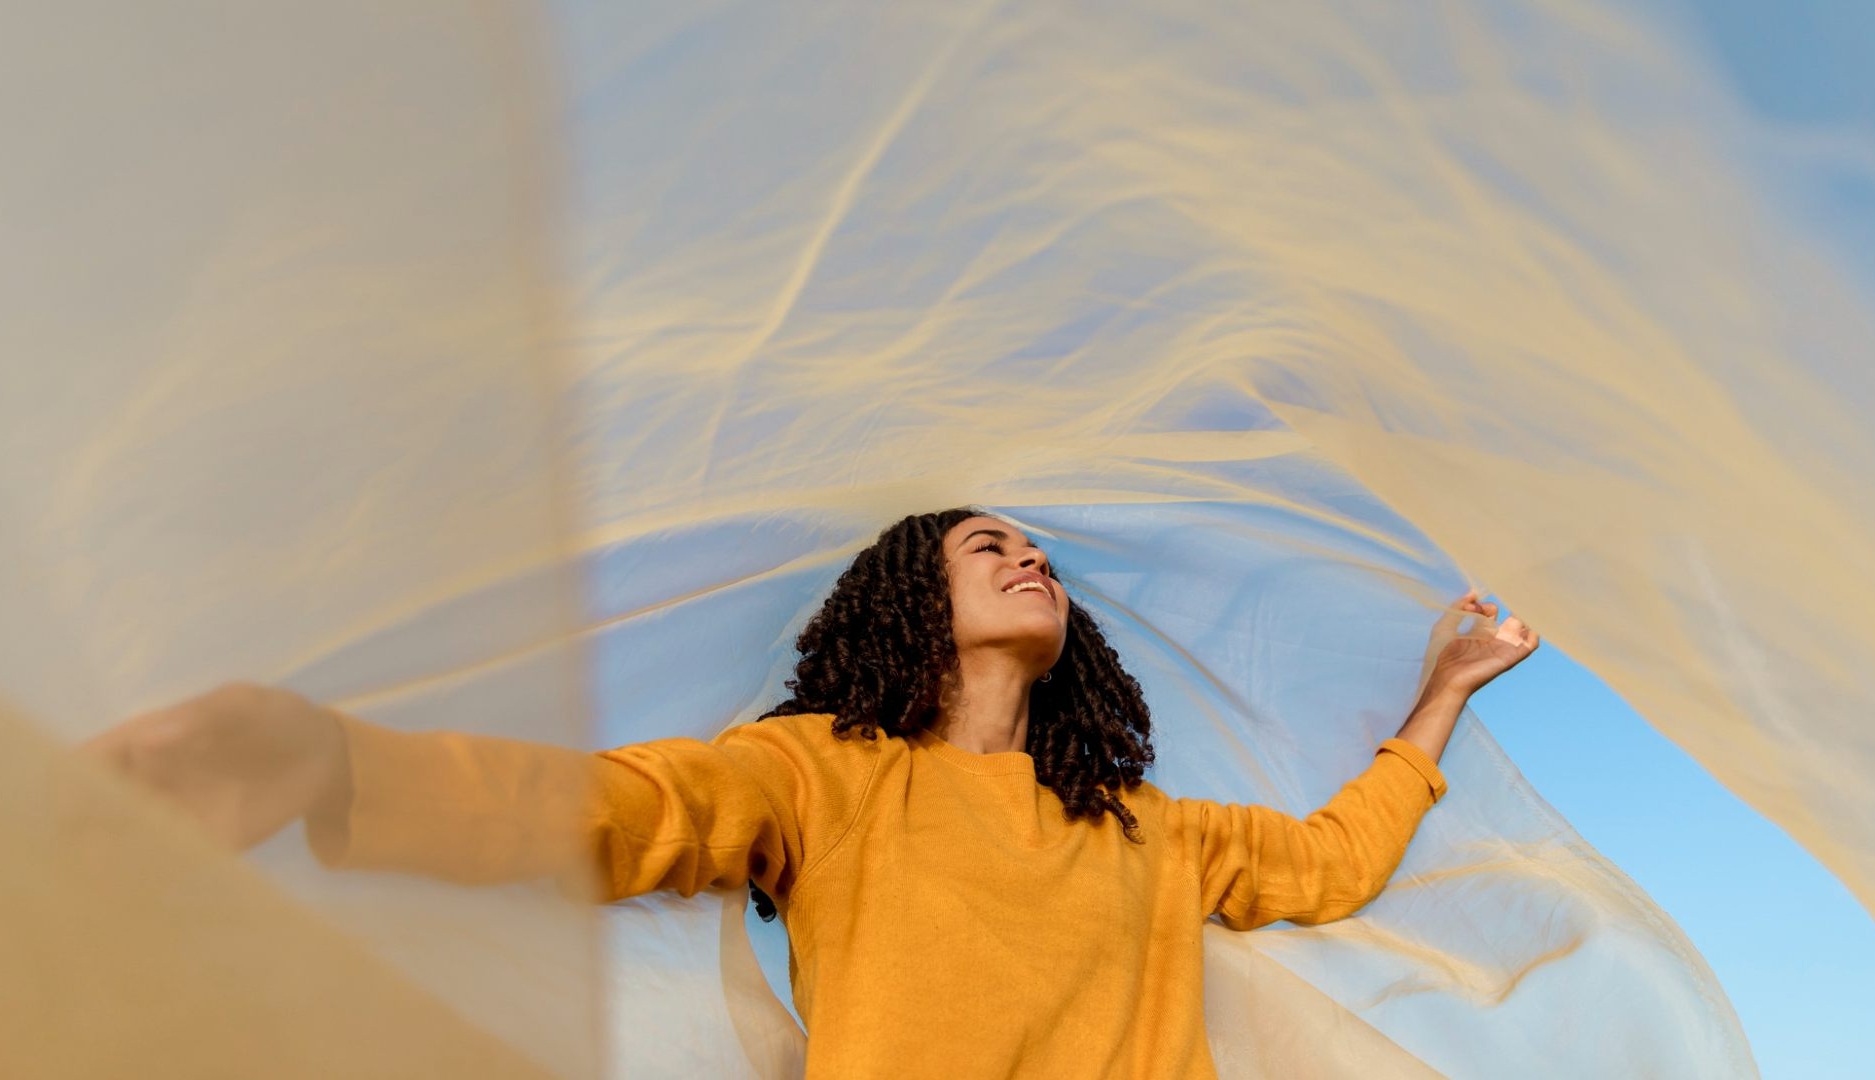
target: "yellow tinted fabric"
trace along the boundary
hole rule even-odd
[[[1414,700],[1427,632],[1441,603],[1477,582],[1604,680],[1721,781],[1797,838],[1867,903],[1875,891],[1868,664],[1871,542],[1868,289],[1790,204],[1817,163],[1867,179],[1867,151],[1751,121],[1676,29],[1600,2],[1243,5],[1179,3],[554,5],[528,14],[458,4],[38,13],[0,44],[8,136],[0,472],[0,694],[66,742],[228,677],[286,684],[395,728],[456,727],[590,748],[681,735],[707,739],[781,698],[794,636],[848,557],[897,514],[978,501],[1034,533],[1147,688],[1166,792],[1309,812],[1362,769]],[[1449,783],[1385,892],[1351,920],[1241,932],[1205,926],[1207,1030],[1224,1076],[1753,1075],[1749,1049],[1711,972],[1670,920],[1538,798],[1469,714],[1439,764]],[[804,1058],[776,927],[748,926],[740,893],[642,897],[586,918],[546,889],[461,890],[391,876],[322,875],[292,831],[251,857],[255,869],[481,1030],[558,1075],[794,1075]],[[47,909],[12,892],[4,917],[37,928]]]

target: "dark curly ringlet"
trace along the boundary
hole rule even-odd
[[[833,732],[840,737],[904,736],[928,727],[935,719],[946,678],[958,668],[942,539],[952,527],[972,516],[995,516],[976,508],[966,507],[907,517],[882,531],[875,543],[858,554],[796,640],[800,658],[787,687],[791,695],[761,717],[822,713],[834,715]],[[1118,796],[1136,787],[1153,760],[1149,714],[1139,683],[1128,674],[1089,613],[1079,603],[1071,604],[1064,652],[1047,681],[1032,688],[1026,750],[1034,759],[1038,781],[1058,795],[1070,821],[1112,814],[1131,841],[1143,842],[1136,818]],[[772,899],[751,883],[758,915],[767,922],[776,916]]]

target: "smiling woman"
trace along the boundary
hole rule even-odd
[[[1070,602],[1043,554],[1007,522],[964,507],[900,520],[857,556],[795,642],[801,658],[788,685],[792,696],[767,714],[832,713],[836,732],[907,734],[926,729],[956,746],[975,752],[1025,751],[1034,755],[1038,779],[1056,794],[1071,819],[1111,813],[1130,833],[1137,824],[1117,793],[1138,782],[1151,761],[1149,713],[1137,682],[1125,670],[1090,615]],[[1048,600],[1008,592],[1025,581],[1042,583]]]
[[[1382,741],[1369,767],[1305,820],[1262,806],[1170,797],[1142,777],[1153,756],[1142,692],[1085,610],[1071,602],[1043,552],[1009,522],[965,507],[903,518],[857,556],[800,635],[791,695],[757,722],[733,727],[709,742],[667,738],[584,756],[564,749],[454,733],[401,734],[262,687],[232,688],[127,722],[92,742],[91,750],[192,807],[254,817],[217,826],[247,844],[304,814],[313,849],[328,866],[412,870],[469,883],[552,875],[593,888],[600,899],[748,884],[765,916],[783,915],[790,935],[794,1000],[808,1028],[807,1075],[1189,1077],[1215,1074],[1205,1032],[1202,927],[1210,915],[1241,931],[1282,920],[1315,925],[1352,915],[1385,887],[1422,818],[1447,790],[1436,758],[1469,693],[1537,648],[1536,634],[1467,595],[1436,628],[1426,688],[1400,736]],[[1450,632],[1461,615],[1477,617],[1471,634]]]

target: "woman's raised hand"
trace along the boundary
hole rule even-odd
[[[1540,635],[1516,617],[1497,622],[1498,604],[1481,602],[1475,587],[1452,603],[1433,626],[1422,674],[1422,695],[1433,690],[1451,691],[1468,696],[1526,658],[1540,646]],[[1476,617],[1473,626],[1462,635],[1457,628],[1467,616]]]
[[[343,805],[350,797],[349,766],[343,733],[336,714],[288,691],[236,682],[175,705],[138,715],[89,740],[79,748],[164,796],[202,824],[215,839],[235,849],[251,848],[320,805]]]

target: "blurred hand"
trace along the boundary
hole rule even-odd
[[[350,802],[349,769],[343,733],[336,714],[288,691],[237,682],[192,699],[133,717],[84,743],[79,749],[159,793],[201,823],[216,840],[238,850],[252,847],[328,800]]]
[[[1453,602],[1434,625],[1422,674],[1421,697],[1430,692],[1448,691],[1468,696],[1523,660],[1540,647],[1540,636],[1516,617],[1497,622],[1498,604],[1479,602],[1475,588]],[[1461,636],[1457,628],[1468,615],[1476,617],[1473,626]]]

